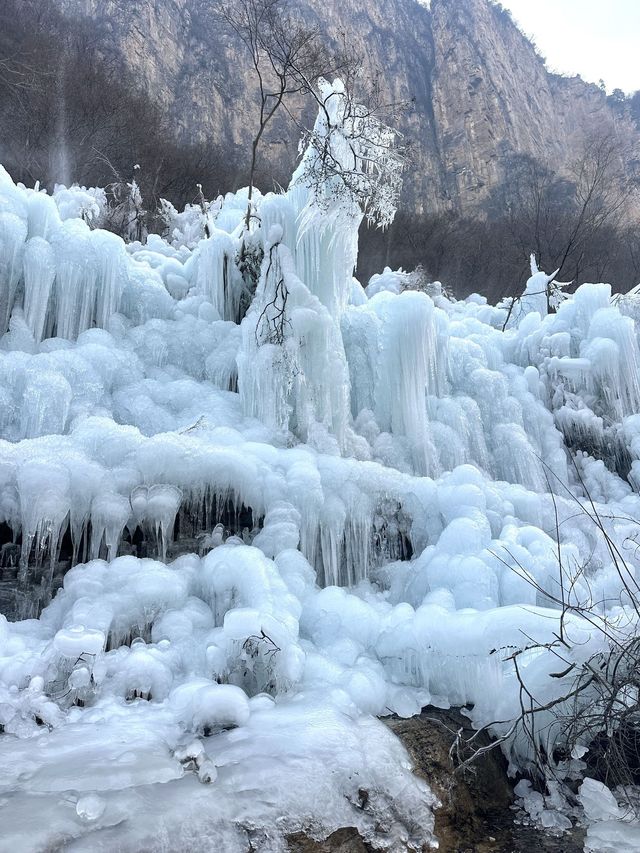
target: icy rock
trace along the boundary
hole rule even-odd
[[[274,245],[282,241],[284,233],[282,225],[277,223],[270,227],[267,238],[268,244]]]
[[[0,327],[3,331],[7,326],[13,309],[19,280],[21,276],[25,241],[27,237],[27,227],[24,221],[17,215],[8,211],[4,212],[0,210]]]
[[[133,642],[130,649],[121,654],[117,670],[114,675],[114,685],[116,692],[128,700],[139,698],[148,700],[161,701],[168,697],[174,678],[171,669],[160,649],[149,647],[141,640]]]
[[[70,688],[73,690],[81,690],[84,688],[88,687],[91,681],[91,673],[89,669],[83,665],[74,669],[69,677],[68,683]]]

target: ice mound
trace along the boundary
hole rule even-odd
[[[522,298],[494,307],[477,295],[460,302],[446,297],[441,286],[386,269],[363,289],[353,278],[362,208],[347,184],[313,181],[318,150],[309,147],[285,192],[255,195],[251,231],[244,232],[247,190],[180,213],[164,205],[169,238],[127,243],[99,228],[103,196],[96,189],[58,187],[53,195],[16,185],[0,167],[0,593],[7,615],[0,618],[0,699],[3,841],[7,849],[40,850],[63,839],[75,850],[192,849],[195,842],[234,852],[268,841],[278,851],[287,833],[304,828],[313,835],[352,825],[383,850],[418,850],[433,842],[433,795],[411,772],[407,754],[374,716],[415,714],[430,703],[467,705],[474,726],[493,724],[515,773],[533,768],[532,741],[511,728],[521,709],[522,687],[553,709],[571,682],[549,650],[560,632],[570,641],[573,667],[602,650],[601,619],[633,634],[638,622],[623,580],[637,583],[640,467],[640,355],[633,296],[614,302],[607,284],[586,284],[562,301],[553,278],[534,268]],[[369,157],[345,110],[343,88],[322,83],[331,109],[319,117],[315,133],[331,135],[335,163],[358,163],[364,179]],[[634,830],[585,785],[583,803],[599,820],[589,831],[589,844],[632,844]],[[566,820],[558,805],[522,788],[531,812],[558,829]],[[551,756],[562,737],[551,713],[541,716],[534,745]],[[568,619],[558,605],[563,594],[577,607]],[[624,573],[609,544],[624,550]],[[592,621],[579,617],[580,606],[592,609]]]

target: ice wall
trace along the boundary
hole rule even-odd
[[[612,473],[633,470],[638,349],[633,320],[611,305],[607,287],[587,285],[548,317],[529,309],[514,327],[503,331],[506,309],[492,309],[474,297],[462,303],[403,289],[407,279],[388,272],[367,298],[354,292],[352,271],[359,214],[344,198],[333,208],[316,199],[300,168],[286,194],[259,197],[260,226],[253,235],[264,252],[257,292],[244,319],[245,282],[237,266],[242,242],[243,194],[221,200],[210,236],[192,249],[150,238],[146,246],[130,245],[73,217],[62,219],[52,197],[16,186],[2,173],[4,300],[13,307],[0,348],[3,408],[0,416],[6,489],[3,519],[22,548],[22,576],[40,575],[44,564],[112,554],[143,541],[150,554],[168,555],[181,526],[135,515],[132,502],[138,488],[179,489],[175,515],[194,537],[209,535],[215,524],[235,517],[250,506],[253,520],[244,538],[252,537],[274,501],[293,498],[266,473],[248,489],[243,484],[256,475],[207,461],[200,471],[187,463],[195,446],[240,447],[248,438],[281,448],[302,441],[323,459],[342,455],[404,474],[437,475],[469,463],[485,474],[541,493],[577,487],[565,446],[588,451],[578,458],[580,471],[595,472],[589,453],[601,457]],[[323,483],[315,499],[302,493],[292,501],[302,519],[300,545],[324,583],[350,584],[368,576],[373,565],[414,554],[425,537],[415,535],[414,513],[426,510],[407,506],[406,489],[386,473],[374,490]],[[55,504],[65,509],[52,518],[36,500],[28,520],[20,510],[22,465],[35,458],[48,465],[52,454],[60,474],[47,473]],[[625,487],[597,474],[598,494],[621,493]],[[157,446],[157,464],[146,470],[147,450]],[[104,440],[114,456],[96,450]],[[315,461],[307,476],[317,479]],[[189,513],[201,521],[187,524]]]
[[[73,187],[48,194],[16,185],[0,171],[0,604],[14,622],[0,617],[0,723],[12,737],[0,741],[5,778],[3,791],[39,817],[27,846],[18,820],[8,821],[6,833],[20,849],[42,849],[56,832],[80,839],[91,827],[108,848],[124,820],[138,847],[160,843],[152,802],[171,785],[176,826],[184,826],[174,803],[211,805],[201,787],[217,783],[236,798],[218,797],[217,835],[229,832],[230,808],[268,825],[274,814],[236,797],[284,766],[278,803],[294,827],[334,815],[380,840],[376,808],[385,816],[384,850],[418,849],[431,840],[430,792],[409,774],[406,755],[391,744],[369,715],[416,713],[429,702],[471,704],[476,725],[518,715],[519,688],[512,652],[533,638],[539,646],[527,649],[526,683],[542,701],[552,701],[567,684],[549,677],[557,659],[544,651],[559,629],[558,595],[568,589],[575,602],[635,629],[628,595],[602,530],[621,546],[626,574],[635,583],[639,567],[636,543],[640,500],[640,357],[633,297],[613,303],[608,285],[585,284],[549,314],[549,276],[535,270],[518,305],[491,307],[477,294],[464,301],[448,300],[437,283],[416,291],[413,277],[387,270],[363,290],[353,277],[361,212],[354,199],[307,179],[310,151],[285,193],[258,195],[250,234],[243,230],[246,191],[220,199],[207,213],[208,237],[198,238],[194,211],[175,223],[171,239],[128,244],[79,217],[94,196]],[[300,768],[338,766],[324,782],[322,798],[291,791],[290,779]],[[582,619],[570,623],[578,657],[600,647]],[[514,766],[530,767],[529,743],[514,737],[508,744]],[[341,89],[330,89],[331,121],[340,126]],[[363,783],[376,801],[369,811],[357,805]],[[46,749],[34,748],[44,725],[51,736]],[[550,728],[539,743],[552,754]],[[341,158],[348,127],[335,140]],[[144,820],[130,821],[132,800]],[[37,787],[55,776],[55,792]]]

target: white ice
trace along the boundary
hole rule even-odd
[[[504,734],[521,705],[512,651],[536,643],[521,658],[526,683],[543,704],[562,694],[567,680],[551,678],[558,661],[544,649],[559,631],[558,594],[569,588],[574,599],[637,630],[617,567],[590,514],[594,508],[615,543],[634,542],[640,509],[640,355],[633,297],[613,303],[608,285],[584,284],[552,313],[542,290],[554,279],[536,270],[515,307],[489,305],[477,294],[461,302],[444,297],[439,283],[417,293],[403,272],[386,270],[364,289],[353,279],[361,211],[355,198],[309,182],[310,150],[284,193],[255,194],[251,233],[242,232],[247,190],[183,212],[164,206],[168,237],[128,244],[99,228],[102,194],[92,189],[58,187],[53,196],[16,184],[0,169],[0,513],[2,586],[16,593],[12,621],[0,618],[0,738],[2,849],[40,850],[64,838],[68,850],[190,849],[193,839],[215,838],[219,850],[245,850],[275,824],[271,850],[281,850],[285,834],[301,828],[320,835],[347,824],[388,850],[420,849],[433,840],[433,795],[412,773],[408,756],[376,716],[411,716],[427,705],[469,704],[475,726],[501,720],[493,731]],[[583,805],[596,821],[588,833],[592,850],[633,843],[634,826],[604,808],[606,796],[587,797]],[[337,129],[336,158],[347,156],[350,130],[340,86],[324,88]],[[576,615],[564,623],[579,661],[600,648],[598,633]],[[532,813],[557,830],[567,825],[560,807],[523,790]],[[237,265],[244,243],[262,258],[255,295]],[[531,744],[515,736],[504,745],[514,771],[531,768]],[[639,554],[625,548],[625,572],[635,583]],[[552,753],[557,730],[542,725],[539,744]],[[575,568],[588,562],[588,575],[575,578]]]

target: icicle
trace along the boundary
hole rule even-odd
[[[159,484],[149,487],[145,515],[146,520],[154,528],[157,540],[160,544],[160,553],[162,561],[166,561],[168,543],[173,539],[173,532],[176,516],[183,497],[182,491],[175,486]]]
[[[273,428],[283,431],[291,430],[304,440],[308,440],[316,423],[332,431],[340,448],[344,446],[349,413],[349,389],[346,359],[339,328],[324,306],[309,291],[296,274],[290,253],[280,242],[282,235],[281,226],[273,226],[263,264],[262,274],[254,302],[242,325],[243,343],[238,356],[238,372],[239,388],[246,413],[259,418]]]
[[[34,336],[37,344],[43,339],[47,322],[51,309],[51,299],[52,289],[55,277],[55,256],[48,242],[40,237],[33,237],[27,243],[24,256],[24,309],[25,319]]]
[[[91,242],[94,249],[96,261],[96,299],[95,320],[96,326],[107,329],[110,316],[119,311],[125,283],[127,257],[124,245],[120,238],[106,231],[97,230],[91,232]]]
[[[97,559],[100,555],[100,550],[103,540],[107,549],[107,559],[112,560],[116,558],[123,531],[131,513],[130,501],[122,495],[114,492],[102,492],[93,499],[91,506],[91,524],[92,528],[91,547],[91,559]]]
[[[17,288],[22,275],[22,269],[24,248],[27,235],[27,224],[15,214],[10,212],[0,212],[0,336],[6,331],[14,304]]]
[[[244,290],[244,282],[234,260],[238,249],[236,241],[227,233],[214,228],[210,238],[201,242],[198,250],[197,263],[197,286],[213,306],[219,319],[240,322],[239,312]]]
[[[67,379],[58,372],[33,370],[26,373],[22,402],[21,435],[25,438],[33,438],[41,435],[63,433],[66,427],[73,395],[73,391]]]
[[[55,234],[52,243],[56,257],[56,336],[74,340],[79,333],[89,328],[92,324],[95,316],[96,282],[95,256],[88,226],[80,220],[66,220]]]
[[[50,567],[44,592],[45,600],[50,593],[53,570],[63,529],[66,525],[70,507],[70,478],[67,470],[61,466],[40,461],[30,461],[21,466],[17,474],[17,482],[20,505],[22,536],[22,547],[19,573],[18,578],[20,587],[24,590],[29,575],[29,563],[32,549],[35,545],[34,565],[38,569],[47,550],[50,557]]]
[[[375,394],[377,420],[380,427],[398,436],[406,436],[409,441],[416,470],[423,474],[436,472],[438,464],[436,452],[429,435],[426,405],[427,383],[431,384],[445,365],[436,365],[437,337],[434,322],[434,306],[425,294],[407,291],[396,297],[384,293],[374,298],[379,304],[383,320],[380,363]]]

